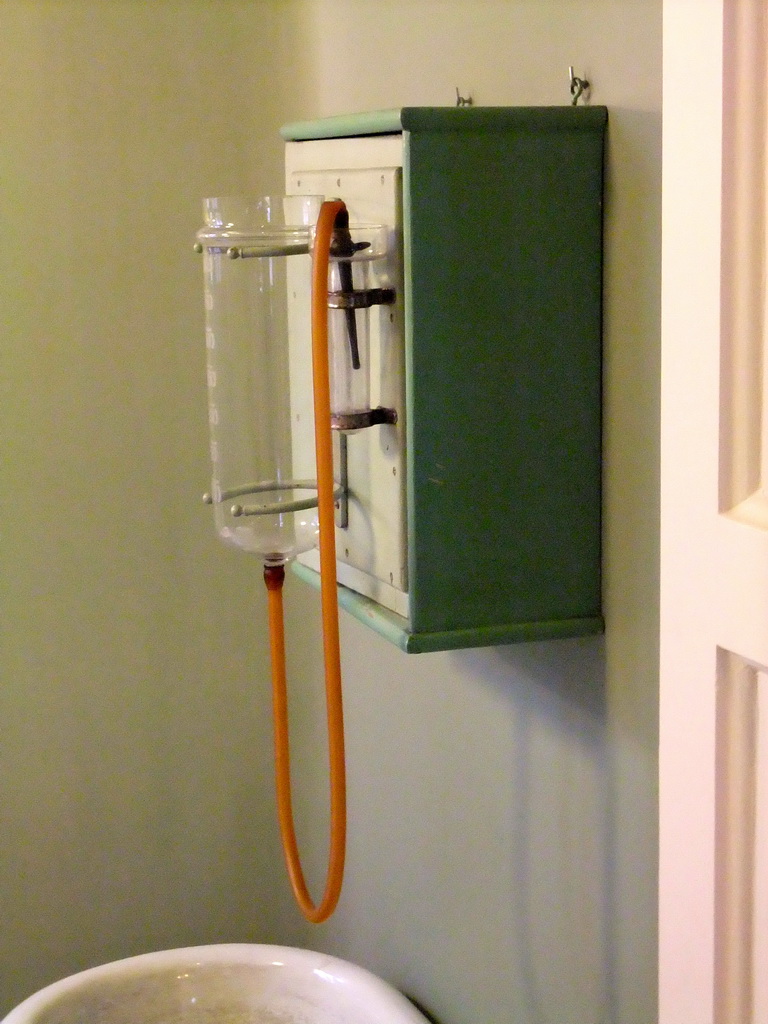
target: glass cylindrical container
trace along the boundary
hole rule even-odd
[[[386,231],[380,225],[354,226],[348,232],[350,253],[344,255],[332,250],[329,271],[329,359],[331,412],[334,417],[352,417],[369,411],[371,406],[371,371],[370,330],[371,310],[361,303],[367,292],[378,283],[372,268],[386,256]]]
[[[207,364],[212,482],[211,495],[217,532],[223,541],[260,556],[268,564],[280,564],[315,545],[318,528],[315,481],[296,477],[292,450],[288,328],[288,282],[305,277],[309,289],[311,235],[323,199],[315,196],[209,198],[203,201],[205,225],[196,236],[204,261]],[[312,416],[302,417],[307,427]]]

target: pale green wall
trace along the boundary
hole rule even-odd
[[[386,0],[185,0],[6,0],[0,13],[2,288],[2,458],[0,765],[0,1008],[62,973],[142,949],[227,939],[288,941],[323,947],[367,965],[417,996],[445,1024],[648,1023],[655,1018],[656,812],[656,564],[661,0]],[[478,103],[567,103],[567,65],[594,80],[593,100],[611,107],[606,265],[606,639],[407,657],[345,616],[343,622],[351,818],[347,881],[337,916],[316,930],[302,924],[288,897],[273,824],[262,598],[257,565],[218,546],[197,499],[207,475],[199,266],[189,252],[201,195],[279,184],[278,124],[285,119],[403,104],[452,103],[456,85]],[[325,812],[308,808],[326,784],[305,740],[321,742],[316,596],[293,579],[288,588],[294,686],[301,699],[295,722],[302,843],[318,883],[324,866]]]
[[[660,201],[661,3],[648,0],[453,0],[393,0],[373,7],[358,0],[317,0],[309,6],[322,40],[314,70],[315,93],[298,117],[418,103],[452,103],[457,86],[479,104],[568,102],[567,65],[594,81],[593,100],[609,106],[606,297],[606,639],[407,657],[345,617],[344,640],[352,815],[347,888],[339,911],[318,943],[364,963],[409,990],[447,1024],[495,1024],[499,1022],[648,1024],[656,1019],[657,463]],[[297,622],[310,599],[296,589]],[[363,31],[375,8],[375,31]]]
[[[201,266],[191,247],[200,219],[200,196],[255,188],[265,175],[278,187],[281,149],[270,126],[291,112],[258,50],[275,45],[293,52],[292,11],[267,2],[88,0],[9,2],[0,7],[1,298],[0,615],[0,1008],[72,969],[148,948],[238,937],[260,939],[292,931],[273,817],[262,598],[255,565],[227,554],[214,540],[200,497],[209,482],[201,311]]]

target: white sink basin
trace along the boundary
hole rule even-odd
[[[373,974],[346,961],[302,949],[265,945],[232,944],[195,947],[145,954],[86,970],[42,989],[12,1010],[1,1024],[425,1024],[426,1018],[401,994]]]

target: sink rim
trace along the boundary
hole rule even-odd
[[[224,943],[218,944],[182,947],[139,954],[89,968],[54,982],[32,994],[10,1011],[0,1024],[34,1024],[39,1014],[62,997],[74,994],[101,980],[135,978],[148,968],[156,970],[223,965],[230,966],[296,968],[312,972],[322,971],[324,981],[332,981],[364,992],[374,1012],[398,1015],[395,1024],[426,1024],[426,1019],[406,997],[384,980],[361,966],[328,954],[298,947],[268,944]]]

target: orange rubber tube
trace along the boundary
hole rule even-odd
[[[312,351],[316,457],[318,484],[319,547],[321,574],[321,594],[330,780],[330,840],[328,869],[324,894],[319,904],[315,905],[308,890],[302,868],[294,827],[291,790],[287,692],[282,594],[284,571],[283,566],[265,566],[264,576],[267,587],[272,672],[276,786],[278,815],[287,870],[296,900],[304,916],[312,923],[322,923],[332,914],[338,902],[343,882],[346,839],[346,775],[336,579],[335,512],[329,381],[327,304],[329,252],[335,218],[345,207],[341,200],[322,203],[317,224],[312,266]]]

